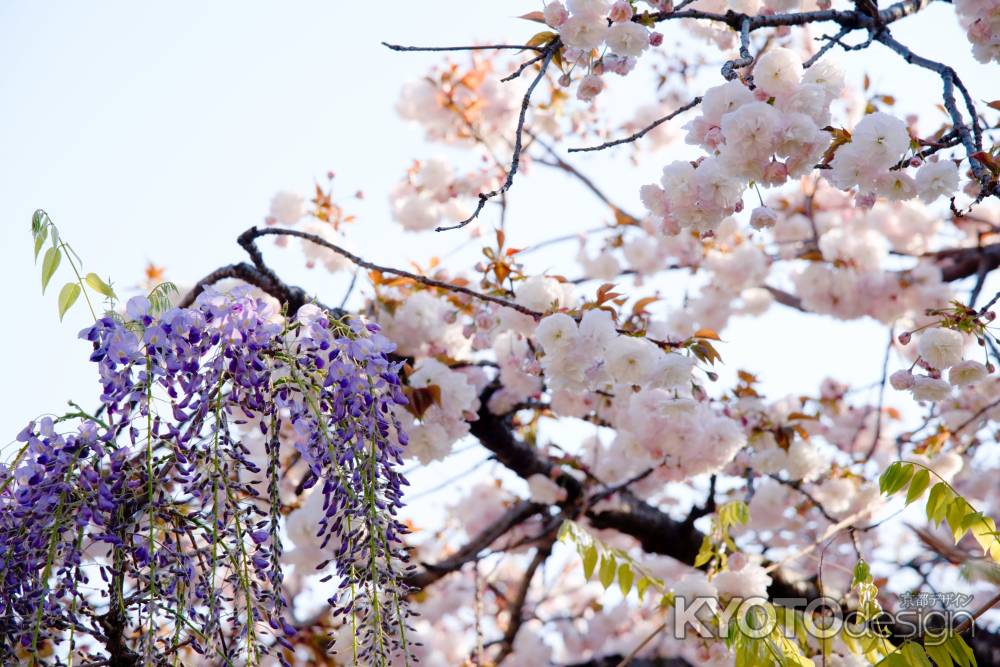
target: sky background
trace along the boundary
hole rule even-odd
[[[272,193],[284,189],[305,193],[329,170],[335,170],[337,199],[360,218],[351,230],[351,246],[368,259],[397,266],[444,254],[467,239],[467,232],[409,234],[389,217],[387,194],[412,160],[442,153],[424,142],[421,129],[400,120],[393,110],[401,84],[423,74],[439,55],[393,53],[379,41],[435,45],[526,39],[539,28],[514,16],[541,8],[541,2],[427,1],[391,3],[299,2],[0,2],[0,120],[0,264],[8,305],[0,342],[6,360],[0,444],[6,444],[27,421],[44,412],[62,410],[68,398],[91,406],[99,389],[86,344],[75,337],[91,318],[80,304],[60,324],[56,312],[59,275],[44,298],[32,258],[29,225],[33,209],[44,208],[90,269],[114,279],[122,295],[141,280],[148,261],[167,267],[167,277],[182,286],[227,263],[243,259],[234,238],[248,226],[262,222]],[[777,309],[763,319],[736,321],[726,333],[723,353],[731,370],[740,367],[760,373],[770,393],[813,391],[826,374],[865,385],[878,379],[885,340],[883,327],[871,322],[845,324]],[[515,183],[508,231],[509,245],[517,246],[602,224],[608,212],[576,186],[544,174]],[[939,3],[893,28],[895,35],[927,57],[952,61],[979,101],[1000,97],[996,77],[974,61],[949,5]],[[878,46],[845,59],[854,77],[868,71],[877,89],[897,96],[900,112],[930,109],[940,99],[937,77],[905,66],[894,55]],[[582,158],[577,163],[628,210],[639,211],[637,186],[657,179],[661,165],[674,158],[663,153],[633,168],[623,153]],[[284,278],[329,302],[339,302],[344,279],[304,269],[300,255],[266,245],[268,259]],[[623,109],[653,99],[617,98]],[[350,199],[359,188],[366,193],[363,202]],[[543,256],[533,266],[547,269]]]

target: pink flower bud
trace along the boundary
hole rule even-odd
[[[577,92],[577,97],[583,101],[592,101],[604,88],[604,82],[601,77],[593,74],[588,74],[580,82]]]
[[[907,331],[903,331],[905,332],[900,333],[897,339],[899,343],[905,346],[910,342],[911,338],[911,332]]]
[[[664,38],[663,34],[659,32],[654,31],[650,33],[649,40],[650,46],[655,47],[660,46],[663,42]]]
[[[821,10],[829,10],[832,6],[832,0],[817,0],[817,7]]]
[[[990,322],[992,322],[996,317],[996,316],[995,312],[991,310],[992,311],[987,311],[984,315],[985,319]]]
[[[472,338],[472,348],[476,351],[482,351],[490,348],[490,341],[489,336],[483,333],[477,333]]]
[[[872,209],[877,199],[877,195],[874,191],[872,192],[858,193],[855,198],[855,206],[858,208],[867,210]]]
[[[558,1],[554,1],[545,5],[543,13],[545,21],[551,27],[557,28],[564,24],[568,17],[568,12],[564,5]]]
[[[562,87],[570,87],[572,80],[569,74],[567,73],[560,76],[558,80],[558,84]]]
[[[765,168],[762,181],[768,185],[774,186],[784,184],[788,177],[788,170],[786,164],[773,159]]]
[[[655,4],[658,10],[665,13],[669,13],[674,11],[674,7],[673,0],[660,0]]]
[[[893,373],[890,377],[890,383],[893,388],[897,390],[906,390],[913,386],[915,380],[913,374],[907,370],[900,370]]]
[[[616,0],[612,6],[609,15],[610,20],[614,22],[622,22],[629,21],[633,15],[633,9],[629,2],[625,0]]]
[[[712,150],[718,149],[724,142],[724,136],[721,130],[718,126],[713,126],[705,133],[703,141],[706,147]]]
[[[734,208],[734,212],[739,213],[740,211],[741,213],[744,208],[744,203],[741,198],[735,205]]]
[[[748,560],[745,554],[741,552],[734,552],[728,559],[728,565],[730,570],[734,572],[739,572],[748,564]]]
[[[765,206],[761,206],[754,209],[751,214],[750,223],[754,229],[761,230],[772,227],[776,224],[778,217],[777,213],[771,208]]]
[[[475,326],[482,330],[487,331],[493,328],[495,321],[493,315],[487,312],[479,312],[475,318]]]
[[[918,157],[914,157],[910,160],[909,165],[912,167],[920,167],[922,164],[922,160]]]

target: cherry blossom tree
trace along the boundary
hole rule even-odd
[[[97,380],[93,401],[29,422],[0,471],[0,657],[5,665],[222,665],[940,665],[1000,664],[1000,551],[996,424],[1000,417],[1000,355],[987,279],[1000,265],[1000,161],[996,91],[971,91],[951,64],[927,59],[893,32],[932,3],[922,0],[833,6],[830,0],[553,0],[521,17],[538,31],[523,43],[385,47],[400,52],[441,52],[439,63],[401,91],[397,111],[453,156],[415,159],[388,195],[400,247],[419,233],[479,250],[479,260],[450,269],[436,256],[412,266],[374,264],[350,235],[356,220],[330,177],[306,191],[276,193],[264,220],[235,237],[247,260],[212,268],[186,289],[155,280],[135,296],[90,271],[42,209],[30,223],[43,291],[57,274],[67,280],[56,297],[60,317],[82,299],[94,320],[83,332]],[[735,318],[769,318],[784,309],[828,320],[870,320],[886,332],[870,342],[884,360],[872,387],[843,384],[833,366],[808,395],[766,396],[758,368],[727,368],[727,331]],[[522,180],[557,172],[595,204],[593,219],[577,221],[574,235],[521,246],[519,228],[537,222],[513,205]],[[892,94],[846,76],[840,58],[855,51],[931,72],[939,82],[918,114],[900,115]],[[957,0],[952,6],[976,60],[1000,62],[1000,2]],[[601,151],[632,157],[636,208],[618,205],[578,159]],[[300,251],[310,269],[352,276],[348,293],[306,293],[271,268],[269,255]],[[438,488],[455,489],[434,517],[408,515],[409,472],[431,466],[443,472]],[[489,468],[456,472],[453,461],[469,448],[487,452]],[[531,260],[577,244],[577,256],[535,267]],[[656,152],[662,167],[654,177],[637,158]],[[666,299],[677,275],[688,276],[682,299]],[[617,93],[620,80],[636,82],[645,99]]]

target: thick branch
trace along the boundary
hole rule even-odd
[[[458,570],[467,563],[476,559],[482,551],[513,528],[544,509],[542,505],[525,501],[520,501],[510,508],[497,520],[446,559],[434,564],[423,563],[424,569],[409,576],[406,581],[407,585],[413,588],[424,588],[450,573]]]
[[[177,306],[184,308],[191,306],[199,295],[208,287],[222,280],[232,278],[238,279],[255,286],[282,302],[288,304],[289,312],[294,312],[307,301],[307,296],[301,288],[287,285],[276,277],[272,272],[264,273],[248,263],[238,263],[219,268],[198,281],[192,289],[183,297]]]

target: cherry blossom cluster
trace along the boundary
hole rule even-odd
[[[635,67],[636,61],[649,47],[662,44],[663,36],[632,20],[635,14],[634,6],[626,0],[568,0],[566,5],[557,0],[545,4],[544,17],[547,24],[557,30],[564,46],[563,57],[565,61],[586,68],[587,72],[581,79],[577,88],[577,98],[586,101],[594,99],[605,87],[601,74],[611,72],[625,76]],[[563,75],[563,85],[570,85],[570,75]],[[598,59],[594,57],[595,50],[605,50]]]
[[[393,217],[407,231],[428,231],[443,223],[449,223],[467,218],[471,214],[475,199],[480,192],[492,190],[499,185],[501,172],[495,167],[482,169],[462,176],[457,175],[447,161],[441,158],[432,158],[423,162],[415,162],[404,178],[392,190],[389,197]]]
[[[686,125],[688,143],[699,145],[710,153],[696,162],[675,161],[664,168],[660,183],[641,188],[642,201],[667,234],[675,234],[688,226],[702,233],[714,231],[721,220],[743,208],[742,196],[749,182],[775,187],[812,172],[828,148],[835,151],[827,178],[840,189],[857,188],[859,202],[870,208],[878,195],[895,202],[919,197],[929,203],[958,189],[958,167],[950,160],[929,161],[920,165],[913,177],[905,171],[912,140],[904,122],[882,111],[864,115],[841,145],[831,146],[830,136],[823,130],[831,123],[830,105],[842,95],[844,74],[832,61],[823,59],[804,70],[798,53],[778,46],[760,56],[753,68],[753,89],[736,79],[707,90],[701,102],[701,114]],[[756,211],[751,223],[760,228],[774,222],[766,211]]]
[[[979,62],[986,63],[993,61],[1000,61],[1000,7],[995,0],[958,0],[955,4],[955,10],[960,22],[973,46],[973,55]]]

